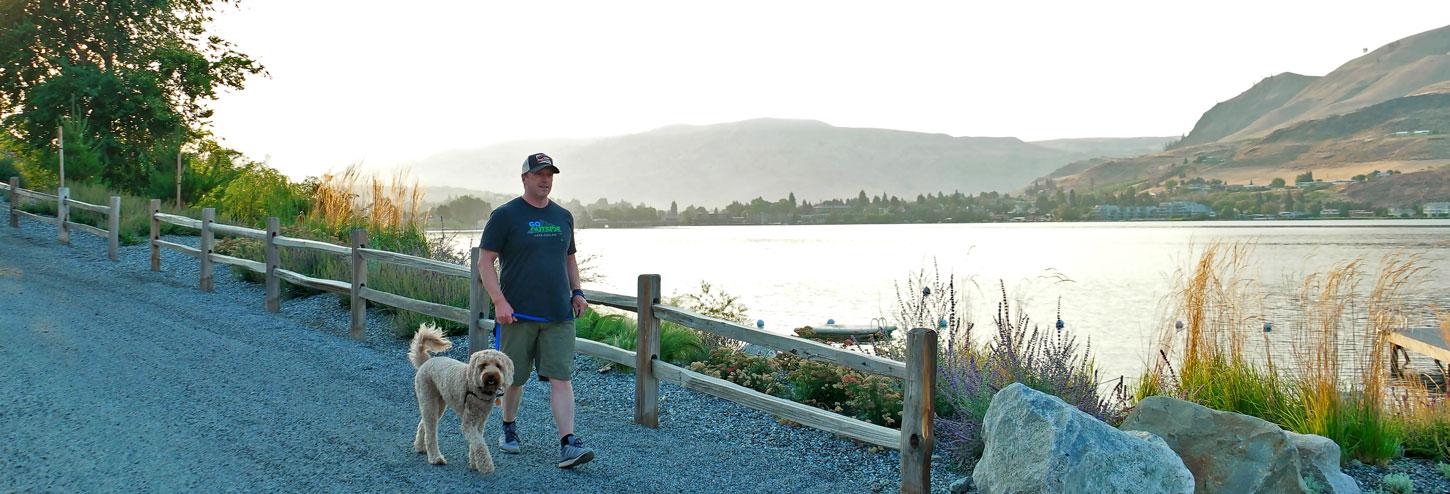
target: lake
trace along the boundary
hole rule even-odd
[[[594,256],[584,268],[601,279],[585,288],[633,296],[639,273],[660,274],[665,295],[696,291],[702,281],[737,297],[748,307],[750,320],[763,319],[767,330],[786,334],[798,326],[824,324],[828,318],[844,324],[865,324],[877,316],[894,320],[898,289],[915,271],[954,276],[979,339],[993,331],[992,317],[1004,283],[1010,299],[1045,329],[1054,324],[1060,299],[1062,320],[1081,339],[1089,338],[1103,377],[1139,374],[1152,354],[1157,335],[1174,320],[1167,304],[1179,270],[1188,270],[1204,246],[1214,242],[1253,243],[1252,277],[1264,287],[1264,305],[1280,309],[1300,290],[1305,273],[1323,273],[1338,263],[1357,258],[1365,259],[1362,292],[1372,286],[1382,257],[1396,252],[1421,255],[1420,265],[1429,268],[1415,305],[1450,307],[1450,220],[1332,220],[1316,221],[1057,223],[718,226],[578,230],[576,240],[581,257]],[[455,240],[461,247],[477,243],[478,232],[461,232]]]

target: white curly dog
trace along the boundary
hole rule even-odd
[[[472,353],[467,364],[446,357],[430,358],[429,353],[448,350],[452,345],[438,328],[430,324],[423,324],[418,330],[411,342],[408,359],[416,369],[414,386],[421,417],[414,441],[414,448],[419,453],[427,453],[429,463],[437,465],[447,464],[439,449],[437,433],[438,423],[446,408],[451,408],[461,417],[463,433],[468,442],[469,468],[487,474],[494,471],[494,464],[484,436],[484,427],[502,388],[513,381],[514,365],[507,355],[495,350],[484,350]]]

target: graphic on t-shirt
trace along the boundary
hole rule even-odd
[[[528,221],[528,233],[536,238],[543,237],[558,237],[562,232],[562,227],[540,220]]]

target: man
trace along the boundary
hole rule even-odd
[[[549,200],[553,178],[559,171],[548,155],[538,153],[526,157],[522,169],[523,195],[494,210],[484,229],[481,240],[480,272],[483,284],[494,304],[496,318],[502,325],[498,345],[515,363],[515,377],[503,396],[503,433],[499,441],[499,448],[506,453],[519,453],[520,443],[515,423],[530,370],[536,363],[539,376],[549,382],[551,410],[560,440],[561,454],[560,468],[570,468],[593,460],[594,453],[574,433],[574,398],[571,379],[576,334],[573,321],[588,307],[580,286],[573,232],[573,217],[567,210]],[[495,260],[500,260],[501,276],[493,270]]]

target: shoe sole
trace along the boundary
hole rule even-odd
[[[592,460],[594,456],[593,451],[586,451],[578,457],[560,462],[557,466],[560,468],[571,468],[588,462]]]
[[[521,449],[520,447],[516,445],[511,448],[503,443],[499,443],[498,447],[502,452],[510,454],[516,454],[520,453]]]

